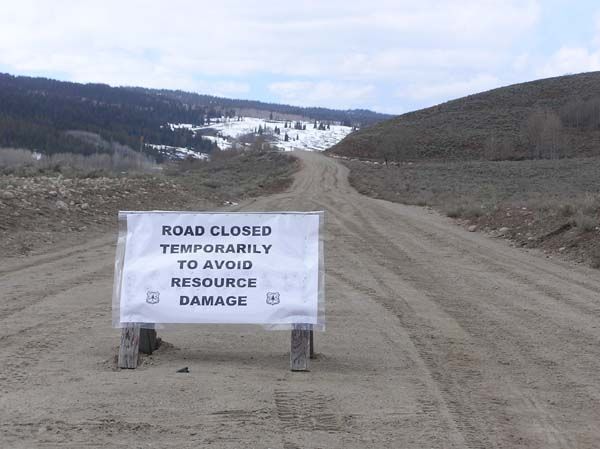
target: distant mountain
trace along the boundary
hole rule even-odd
[[[423,160],[515,159],[549,157],[600,156],[600,71],[538,80],[504,87],[450,101],[436,106],[404,114],[353,133],[328,150],[333,154],[374,159]]]
[[[205,153],[215,148],[215,144],[184,127],[174,128],[166,125],[170,123],[184,123],[202,125],[212,118],[238,115],[268,117],[274,115],[281,118],[296,117],[346,123],[355,126],[365,126],[390,117],[386,115],[364,110],[339,111],[321,108],[304,108],[245,100],[235,100],[179,91],[159,90],[134,87],[113,87],[103,84],[83,84],[5,74],[0,74],[0,147],[26,148],[48,153],[72,151],[85,154],[108,151],[105,147],[96,145],[88,139],[77,138],[82,134],[68,131],[83,131],[97,134],[106,141],[127,145],[135,149],[143,148],[144,142],[175,147],[182,147]],[[144,147],[148,151],[152,152],[152,147]]]

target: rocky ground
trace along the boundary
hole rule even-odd
[[[549,258],[557,256],[573,261],[590,265],[594,268],[600,268],[600,227],[597,222],[561,209],[543,212],[523,206],[500,207],[492,213],[458,221],[470,231],[483,231],[494,237],[510,239],[516,246],[541,249]]]
[[[154,177],[114,178],[107,177],[91,178],[65,178],[58,176],[43,176],[26,178],[13,176],[2,176],[0,180],[0,238],[2,245],[0,252],[3,256],[36,254],[48,245],[58,243],[74,244],[94,233],[104,231],[116,225],[117,211],[131,209],[174,209],[188,205],[191,199],[187,192],[178,189],[178,184],[171,180]]]
[[[290,175],[297,167],[294,159],[288,155],[270,153],[262,154],[241,155],[212,163],[203,163],[169,170],[167,174],[131,176],[67,177],[57,174],[30,176],[0,175],[0,257],[38,254],[51,245],[55,248],[80,243],[112,228],[116,229],[118,210],[205,210],[230,204],[248,196],[254,196],[285,188],[291,180]]]

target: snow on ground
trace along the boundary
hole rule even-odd
[[[313,129],[313,123],[306,123],[306,130],[295,130],[297,129],[286,130],[290,139],[286,142],[283,136],[276,136],[281,139],[275,144],[286,151],[292,151],[297,149],[301,150],[318,151],[323,151],[336,144],[351,132],[351,128],[346,126],[334,125],[330,125],[330,129],[325,130]]]
[[[222,118],[217,120],[213,119],[210,125],[197,126],[190,124],[168,124],[172,128],[186,128],[201,134],[205,138],[217,143],[220,149],[230,149],[234,141],[247,134],[256,134],[259,127],[266,130],[262,134],[271,144],[285,151],[299,150],[318,151],[323,151],[337,143],[345,137],[352,131],[352,127],[330,124],[328,129],[323,130],[315,129],[314,122],[302,121],[302,127],[307,129],[294,129],[295,122],[287,122],[291,128],[285,128],[285,121],[263,119],[248,117],[238,117],[229,119]],[[280,128],[280,134],[274,134],[275,127]],[[205,135],[210,132],[217,135]],[[289,140],[285,140],[286,132]]]
[[[208,154],[196,152],[187,148],[181,147],[176,147],[164,145],[146,144],[148,146],[158,150],[161,154],[169,159],[185,159],[189,157],[196,159],[204,160],[209,158]]]
[[[232,146],[232,142],[227,138],[216,136],[205,135],[201,138],[209,140],[217,144],[218,148],[222,150],[230,149]]]

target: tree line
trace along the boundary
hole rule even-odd
[[[71,130],[81,130],[98,134],[105,140],[117,142],[137,150],[143,149],[143,142],[164,145],[185,147],[204,152],[211,152],[216,145],[186,129],[171,129],[166,123],[204,123],[212,117],[221,117],[223,111],[213,108],[190,107],[174,100],[153,96],[123,88],[113,88],[106,85],[69,83],[40,78],[17,77],[0,74],[0,147],[29,148],[48,154],[71,152],[86,154],[109,151],[104,148],[81,140],[67,133]],[[159,153],[146,146],[145,150],[160,159]]]
[[[233,100],[179,91],[159,90],[130,87],[113,87],[103,84],[84,84],[58,81],[50,79],[15,76],[0,73],[0,147],[26,148],[49,154],[68,152],[87,154],[109,151],[67,133],[73,129],[96,133],[107,141],[126,145],[138,151],[142,149],[160,160],[162,156],[155,150],[143,144],[148,143],[189,148],[201,152],[209,153],[216,147],[214,143],[187,129],[181,128],[172,129],[167,123],[185,123],[205,125],[221,117],[233,118],[237,116],[235,108],[251,108],[269,110],[274,113],[308,116],[322,123],[334,121],[349,125],[374,123],[390,116],[363,110],[339,111],[323,108],[304,108],[245,100]],[[298,130],[298,122],[288,125]]]

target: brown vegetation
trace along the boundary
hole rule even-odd
[[[22,176],[33,176],[43,174],[60,174],[72,176],[93,176],[122,174],[123,172],[140,173],[155,172],[160,168],[148,157],[119,144],[112,153],[99,153],[88,155],[84,155],[72,153],[62,153],[47,155],[36,153],[23,149],[0,148],[0,174],[12,174]]]
[[[567,254],[573,259],[600,266],[600,184],[598,180],[600,173],[600,158],[585,159],[540,160],[495,162],[481,161],[442,163],[418,163],[387,166],[381,164],[352,161],[346,162],[351,170],[350,180],[353,186],[362,193],[375,197],[407,204],[433,207],[450,217],[459,219],[470,228],[489,232],[493,235],[509,237],[521,246],[536,247]]]
[[[600,156],[600,72],[594,72],[546,79],[504,87],[454,100],[432,107],[408,113],[351,134],[328,151],[339,156],[354,157],[383,161],[392,153],[398,161],[448,160],[521,159]],[[409,143],[405,143],[407,132],[414,136]]]

